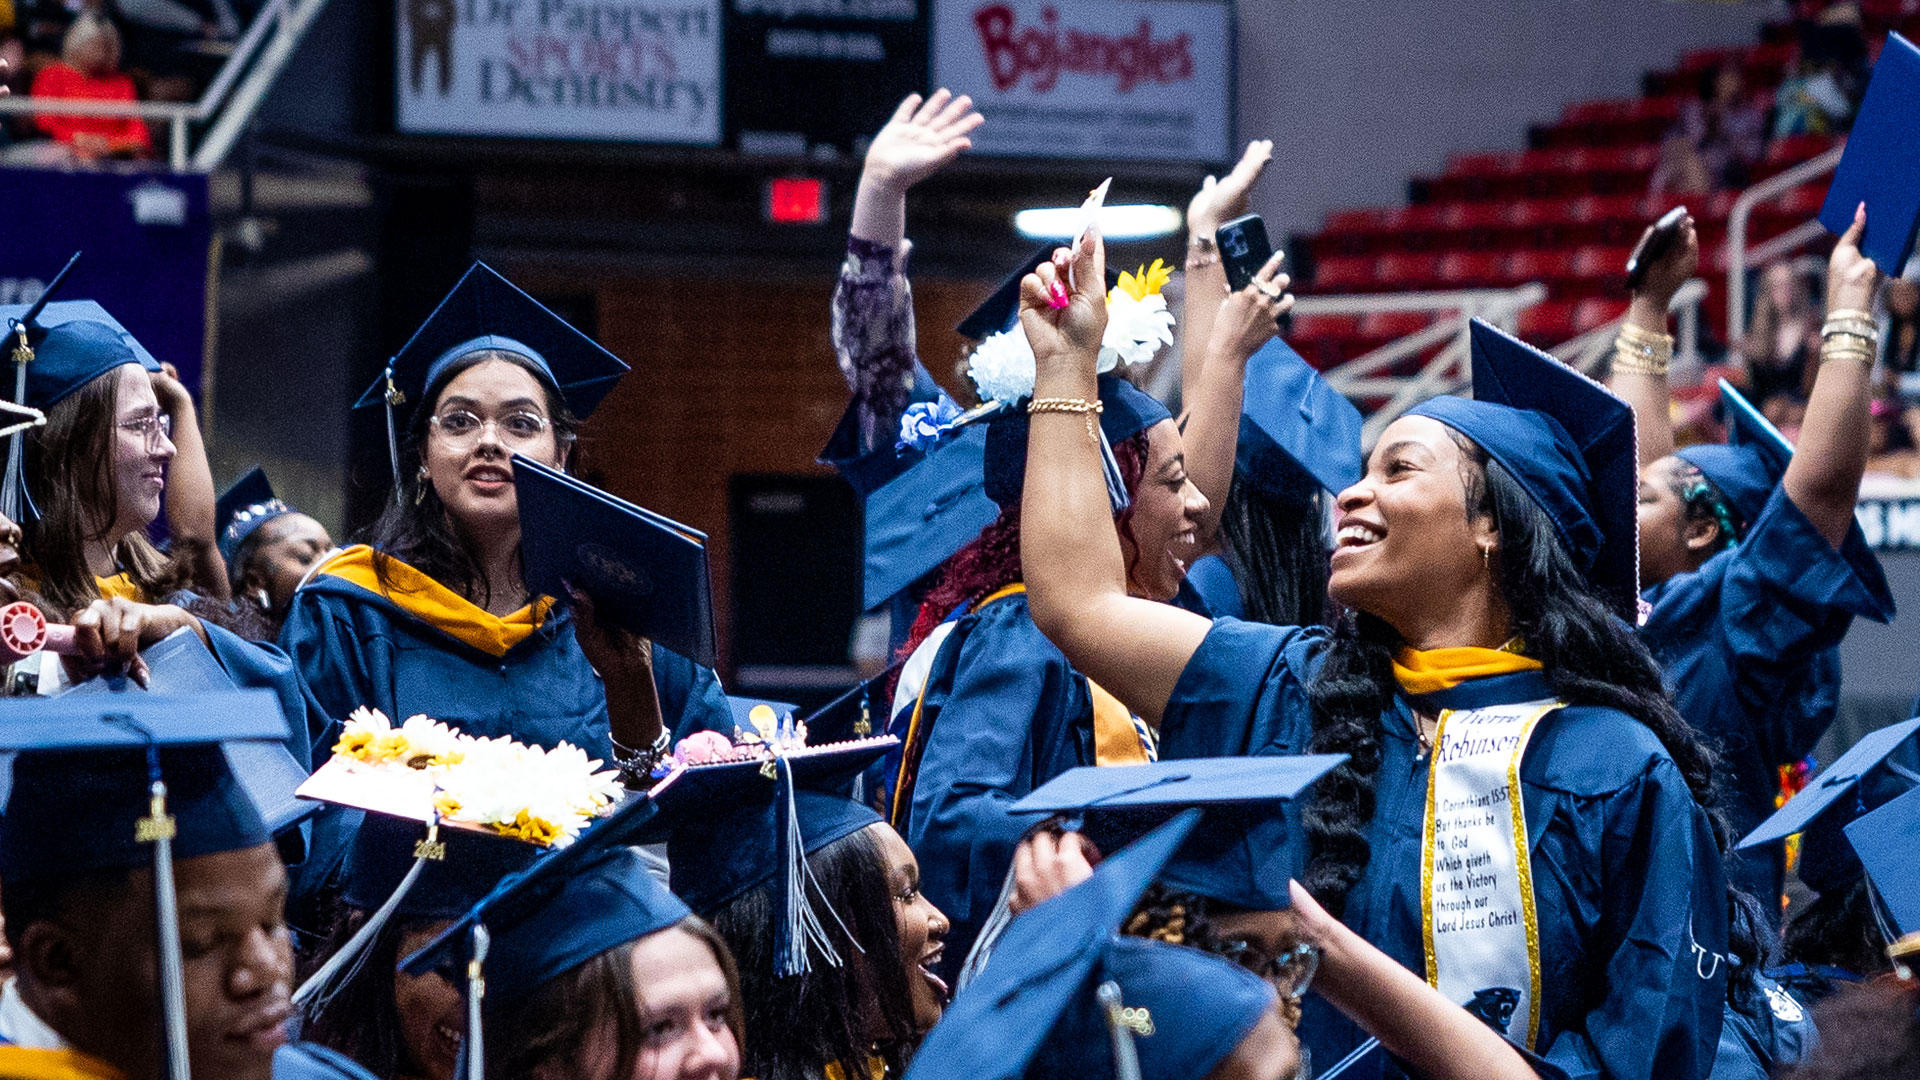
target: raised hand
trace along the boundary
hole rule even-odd
[[[1212,357],[1231,357],[1243,362],[1277,333],[1277,319],[1293,307],[1295,298],[1287,291],[1290,285],[1290,276],[1278,272],[1284,257],[1284,252],[1276,252],[1246,288],[1229,294],[1221,303],[1219,312],[1212,325],[1208,347]]]
[[[1859,246],[1866,223],[1866,208],[1863,201],[1856,209],[1853,222],[1839,240],[1830,256],[1826,300],[1826,311],[1855,310],[1870,311],[1880,275],[1877,265],[1862,253]]]
[[[924,100],[917,94],[909,95],[873,140],[867,153],[863,177],[901,192],[938,171],[971,146],[970,134],[985,121],[966,94],[955,97],[943,87]]]
[[[1697,272],[1700,256],[1699,243],[1695,220],[1689,215],[1683,218],[1679,238],[1656,260],[1648,266],[1635,295],[1652,301],[1663,317],[1676,292]],[[1649,225],[1637,243],[1645,244],[1655,226]]]
[[[1089,376],[1093,375],[1107,323],[1105,288],[1104,245],[1097,226],[1092,226],[1076,250],[1056,249],[1053,258],[1022,278],[1020,318],[1035,356],[1037,372],[1065,365],[1069,370],[1083,366]]]
[[[1210,237],[1221,223],[1247,213],[1250,203],[1251,189],[1271,160],[1273,142],[1265,139],[1251,141],[1234,168],[1224,179],[1207,176],[1201,189],[1190,201],[1187,215],[1189,235]]]

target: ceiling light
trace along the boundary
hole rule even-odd
[[[1107,205],[1099,211],[1098,222],[1103,236],[1109,240],[1137,240],[1167,235],[1180,230],[1183,221],[1181,212],[1173,206],[1154,204]],[[1028,208],[1017,212],[1013,220],[1019,234],[1032,239],[1071,240],[1078,232],[1081,215],[1080,207]]]

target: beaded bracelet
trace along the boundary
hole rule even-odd
[[[1030,414],[1037,413],[1057,413],[1080,414],[1084,416],[1089,438],[1097,443],[1099,438],[1095,417],[1102,412],[1104,407],[1101,402],[1074,398],[1035,398],[1029,404],[1027,410]]]

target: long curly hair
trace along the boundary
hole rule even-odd
[[[1020,503],[1003,506],[998,518],[946,562],[935,585],[927,593],[905,644],[897,655],[907,658],[954,610],[977,601],[1006,586],[1022,580],[1020,537]],[[1143,431],[1112,445],[1125,488],[1131,497],[1139,491],[1148,458],[1148,433]],[[1140,556],[1131,525],[1134,509],[1132,505],[1114,516],[1129,574]]]
[[[1659,668],[1632,628],[1615,616],[1583,578],[1557,538],[1550,520],[1509,473],[1468,438],[1454,435],[1462,453],[1468,518],[1490,515],[1501,539],[1495,575],[1514,633],[1525,642],[1528,655],[1540,661],[1556,697],[1570,704],[1612,707],[1645,724],[1666,748],[1697,802],[1713,816],[1716,843],[1725,850],[1725,825],[1712,813],[1714,756],[1678,714],[1663,684]],[[1395,689],[1390,660],[1404,642],[1384,620],[1361,612],[1347,612],[1323,647],[1320,668],[1309,689],[1313,717],[1309,753],[1348,753],[1350,760],[1320,781],[1303,815],[1309,839],[1309,860],[1303,885],[1334,915],[1343,913],[1348,892],[1364,873],[1372,852],[1364,831],[1374,816],[1376,775],[1381,759],[1382,717],[1392,709]]]

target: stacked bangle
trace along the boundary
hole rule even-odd
[[[1190,272],[1220,263],[1220,256],[1215,241],[1209,237],[1196,235],[1190,237],[1185,262],[1185,269]]]
[[[1878,355],[1879,330],[1870,313],[1860,309],[1836,309],[1828,313],[1822,329],[1822,346],[1819,359],[1823,363],[1832,360],[1854,360],[1871,365]]]
[[[1073,398],[1035,398],[1029,404],[1027,410],[1030,414],[1051,412],[1080,414],[1084,416],[1089,438],[1097,443],[1099,438],[1095,417],[1104,411],[1102,402]]]
[[[1614,370],[1660,377],[1667,376],[1673,354],[1674,340],[1671,335],[1652,332],[1624,322],[1615,341]]]
[[[652,783],[651,771],[670,753],[672,745],[672,731],[663,725],[663,729],[649,748],[645,750],[635,750],[611,739],[612,757],[622,783],[631,790],[646,790]]]

